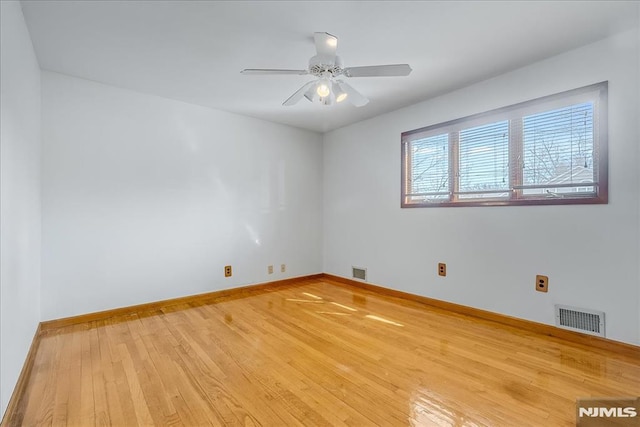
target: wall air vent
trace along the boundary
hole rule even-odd
[[[605,312],[591,310],[580,308],[561,305],[555,305],[556,321],[556,326],[575,331],[598,336],[605,337]]]
[[[366,268],[352,267],[352,276],[353,278],[362,280],[366,281]]]

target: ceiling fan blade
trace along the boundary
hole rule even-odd
[[[310,85],[308,89],[304,94],[304,97],[312,103],[319,99],[319,95],[318,95],[316,90],[316,85]]]
[[[343,74],[347,77],[366,77],[389,76],[406,76],[410,74],[412,70],[408,64],[393,64],[391,65],[363,66],[359,67],[348,67],[343,70]]]
[[[308,74],[308,70],[300,70],[278,69],[245,69],[241,71],[242,74],[253,75],[304,75]]]
[[[290,106],[295,104],[300,101],[305,94],[312,86],[316,84],[316,81],[312,81],[305,84],[286,100],[283,103],[284,106]]]
[[[325,32],[314,32],[314,38],[316,49],[318,55],[325,55],[333,57],[337,56],[336,55],[337,43],[338,38],[334,36]]]
[[[366,105],[370,100],[364,96],[348,84],[342,81],[337,81],[337,83],[342,90],[348,95],[346,100],[353,104],[354,106],[359,107]]]

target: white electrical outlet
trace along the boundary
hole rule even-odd
[[[268,268],[268,274],[273,274],[274,268],[273,270],[273,265],[269,265]]]
[[[286,272],[286,264],[281,264],[280,270],[282,273]]]

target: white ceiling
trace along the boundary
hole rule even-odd
[[[410,1],[345,2],[193,1],[21,1],[38,60],[42,68],[116,86],[322,132],[330,130],[412,104],[637,26],[640,2],[590,1],[511,1],[430,2]],[[312,36],[315,31],[329,32],[339,37],[338,52],[346,66],[409,63],[414,70],[409,77],[352,78],[348,82],[372,101],[360,109],[346,104],[327,107],[312,104],[305,100],[292,107],[282,107],[282,102],[312,77],[308,76],[246,76],[239,73],[243,68],[281,68],[304,69],[315,50]]]

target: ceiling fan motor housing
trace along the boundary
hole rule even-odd
[[[320,77],[326,76],[328,72],[332,78],[341,75],[343,72],[343,64],[341,58],[337,56],[319,54],[312,57],[309,61],[309,73],[315,76]]]

